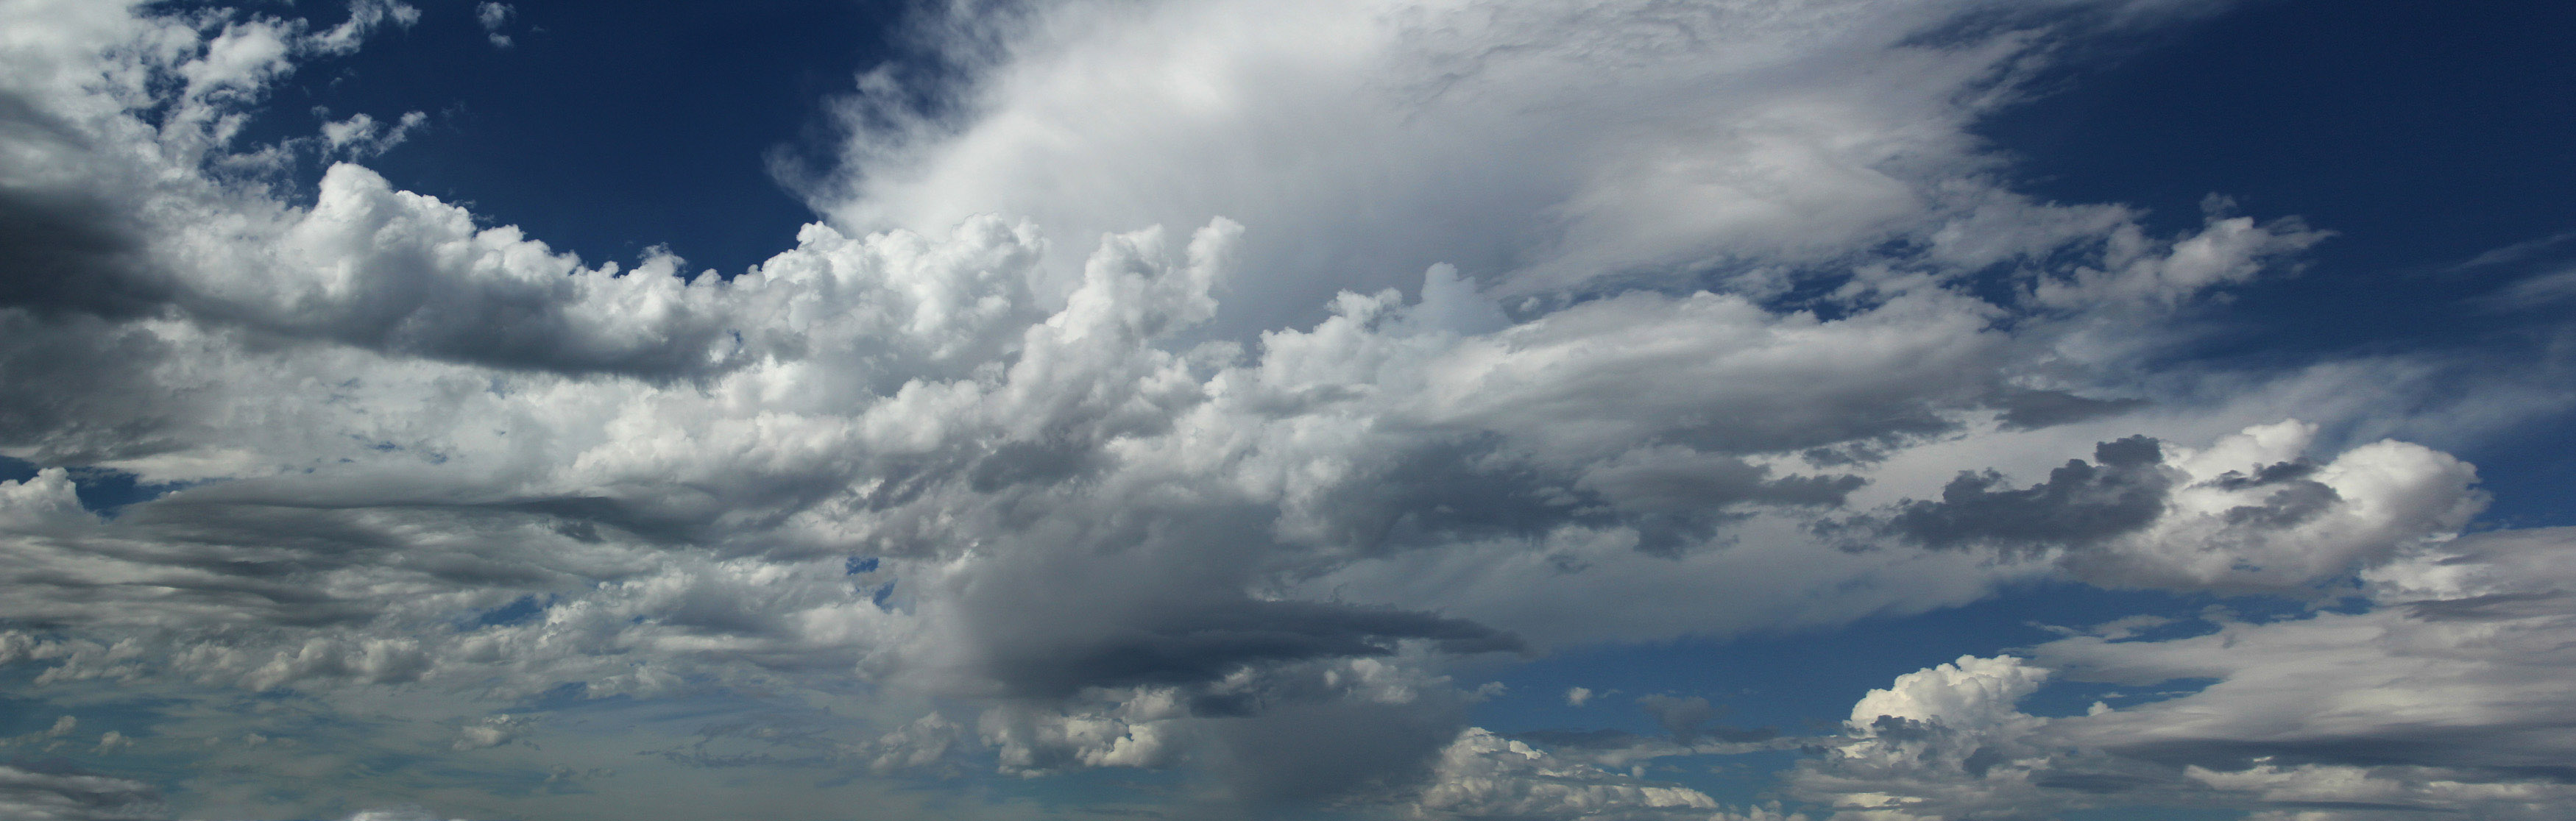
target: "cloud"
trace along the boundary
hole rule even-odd
[[[1608,819],[1693,819],[1697,821],[1809,821],[1804,813],[1784,812],[1776,801],[1767,806],[1727,807],[1703,792],[1679,784],[1647,780],[1640,766],[1630,773],[1616,772],[1617,764],[1565,755],[1566,749],[1553,751],[1480,728],[1467,728],[1443,749],[1429,781],[1404,807],[1413,818]]]
[[[1774,731],[1759,729],[1748,730],[1709,725],[1723,713],[1703,697],[1680,697],[1658,694],[1639,697],[1637,702],[1675,742],[1687,745],[1706,739],[1727,742],[1753,742],[1766,740],[1778,734]]]
[[[2260,760],[2280,765],[2403,766],[2484,770],[2492,777],[2559,778],[2561,745],[2545,728],[2560,722],[2564,705],[2536,688],[2566,661],[2547,637],[2566,624],[2569,535],[2562,529],[2490,533],[2463,537],[2371,572],[2369,594],[2377,606],[2363,613],[2329,613],[2269,623],[2223,623],[2210,635],[2153,642],[2108,643],[2079,636],[2041,646],[2040,654],[2096,680],[2141,682],[2155,676],[2218,678],[2198,693],[2103,720],[2097,732],[2135,732],[2122,746],[2139,755],[2170,755],[2235,772]]]
[[[475,9],[476,20],[487,33],[487,39],[496,48],[511,48],[514,44],[513,38],[500,32],[516,13],[514,7],[508,4],[487,1],[479,3]]]
[[[2547,818],[2567,797],[2563,727],[2570,705],[2553,687],[2570,662],[2557,638],[2569,623],[2570,533],[2562,528],[2480,534],[2417,550],[2368,574],[2366,609],[2307,613],[2265,622],[2215,615],[2207,633],[2146,640],[2116,630],[2055,640],[2032,649],[2033,660],[1973,657],[1904,676],[1859,701],[1845,735],[1824,760],[1802,765],[1791,783],[1805,795],[1865,817],[2039,816],[2066,809],[2119,805],[2247,808],[2262,818],[2375,819],[2458,813],[2501,818]],[[2184,691],[2117,708],[2097,703],[2086,715],[2042,719],[2014,706],[2052,678],[2143,686],[2184,684]]]
[[[329,151],[359,157],[378,155],[407,140],[410,134],[426,123],[426,115],[416,111],[403,114],[393,126],[387,128],[365,113],[354,114],[346,120],[327,122],[322,127],[323,142]]]
[[[2029,545],[2087,545],[2144,528],[2162,514],[2171,480],[2163,471],[2157,441],[2143,436],[2098,444],[2094,456],[2100,466],[2075,459],[2052,471],[2048,480],[2023,490],[1993,490],[2005,480],[1998,474],[1963,474],[1944,488],[1940,502],[1919,501],[1907,503],[1886,525],[1892,530],[1935,547],[1978,542]]]
[[[2576,269],[2545,273],[2521,279],[2493,293],[2480,298],[2478,302],[2489,310],[2504,311],[2524,310],[2557,303],[2576,293]]]
[[[149,785],[131,780],[72,772],[42,772],[0,764],[0,809],[11,817],[39,821],[144,821],[167,818],[159,793]]]
[[[301,143],[250,144],[242,126],[282,78],[418,16],[405,5],[360,2],[337,28],[252,14],[43,3],[3,9],[0,130],[0,289],[0,452],[38,469],[0,487],[0,663],[28,665],[40,700],[107,686],[145,695],[223,750],[345,772],[366,752],[590,772],[647,750],[661,771],[831,765],[898,778],[1192,768],[1208,805],[1399,804],[1432,815],[1720,812],[1707,795],[1614,770],[1656,757],[1782,748],[1766,731],[1725,729],[1705,698],[1645,696],[1668,736],[1503,737],[1470,728],[1452,665],[1568,646],[1823,627],[1968,603],[2019,580],[2304,593],[2411,568],[2478,509],[2469,466],[2427,446],[2320,434],[2394,422],[2378,400],[2423,393],[2407,362],[2359,360],[2279,373],[2157,363],[2191,337],[2169,321],[2323,239],[2300,223],[2212,213],[2166,235],[2123,206],[2051,205],[2003,189],[1969,127],[2066,39],[2186,13],[2194,4],[2092,3],[1984,17],[1987,4],[1777,3],[1776,7],[1524,4],[1472,9],[1072,3],[925,28],[963,77],[935,116],[894,105],[882,73],[852,102],[851,175],[813,189],[830,216],[753,270],[712,277],[658,251],[632,265],[582,260],[356,164],[409,127],[354,114]],[[2018,660],[1969,658],[1873,693],[1804,789],[1837,795],[1868,772],[1907,786],[1956,777],[2051,796],[2128,773],[2019,763],[2031,735],[2080,729],[2012,708],[2046,674]],[[2364,615],[2466,629],[2556,606],[2546,590],[2499,590],[2414,598]],[[142,782],[27,773],[29,802],[148,807]],[[2069,638],[2034,657],[2061,676],[2190,667],[2123,642],[2116,660]],[[170,492],[105,513],[83,506],[78,476],[120,475]],[[633,736],[516,716],[661,709]],[[697,721],[704,704],[813,723],[770,735]],[[236,813],[310,817],[365,805],[318,797]],[[287,158],[317,141],[346,159],[303,181]],[[424,782],[491,784],[493,773],[420,767]],[[535,761],[583,738],[600,761]],[[2244,760],[2195,753],[2191,766],[2244,774]],[[2006,476],[2058,465],[2027,488]]]
[[[2474,469],[2446,455],[2408,443],[2385,441],[2363,445],[2320,465],[2303,457],[2316,426],[2294,420],[2246,429],[2200,451],[2167,448],[2151,437],[2137,436],[2096,445],[2094,463],[2071,459],[2042,482],[2025,489],[1996,489],[2007,482],[1996,472],[1962,473],[1943,488],[1941,501],[1907,500],[1876,526],[1937,548],[1987,543],[2007,550],[2058,551],[2075,576],[2102,584],[2277,591],[2334,578],[2386,560],[2411,546],[2448,537],[2485,503],[2472,488]]]
[[[2010,81],[2045,42],[2191,9],[2192,3],[2047,4],[2006,9],[1980,3],[1819,2],[1760,6],[1542,3],[1452,7],[1352,0],[1285,13],[1229,3],[1057,4],[1020,13],[938,21],[971,81],[939,115],[921,116],[903,102],[919,91],[888,75],[845,104],[850,179],[815,180],[816,204],[851,225],[929,228],[998,208],[1083,237],[1143,224],[1194,224],[1220,214],[1251,224],[1238,330],[1258,330],[1301,318],[1340,287],[1369,293],[1443,261],[1517,294],[1578,287],[1593,279],[1715,268],[1763,280],[1898,236],[1944,236],[1945,225],[1999,198],[1977,175],[1990,163],[1964,129],[1978,114],[2016,98]],[[2103,279],[2139,295],[2251,274],[2236,257],[2273,233],[2233,221],[2185,246],[2187,263],[2128,254],[2153,244],[2122,240]]]

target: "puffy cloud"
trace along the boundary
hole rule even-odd
[[[508,48],[515,44],[513,39],[501,31],[516,14],[515,8],[509,4],[487,1],[478,4],[475,9],[475,16],[477,21],[485,31],[489,42],[497,48]]]
[[[1424,4],[1354,0],[1282,11],[1234,3],[1050,4],[1019,13],[939,21],[971,81],[942,119],[920,116],[904,104],[917,90],[886,74],[845,105],[852,177],[816,180],[816,202],[853,225],[930,228],[998,208],[1084,237],[1144,224],[1194,224],[1220,214],[1251,224],[1239,330],[1261,330],[1298,317],[1339,288],[1374,291],[1442,261],[1525,292],[1580,286],[1590,280],[1718,268],[1781,284],[1794,266],[1828,263],[1884,239],[1950,237],[1943,245],[2000,259],[2079,235],[1944,229],[2007,196],[1980,177],[1992,163],[1964,128],[1979,114],[2016,98],[2012,81],[2046,42],[2196,11],[2197,3],[2037,4],[1834,2],[1771,4]],[[2188,241],[2178,258],[2132,230],[2065,299],[2172,294],[2252,273],[2251,254],[2277,234],[2246,221]],[[2057,209],[2020,204],[2020,223]]]
[[[2165,444],[2144,435],[2096,445],[2095,464],[2073,459],[2028,489],[1995,489],[2007,481],[1996,472],[1962,473],[1944,488],[1940,501],[1908,501],[1877,526],[1936,548],[1980,543],[2025,550],[2060,550],[2071,573],[2107,585],[2154,585],[2201,589],[2281,591],[2341,578],[2418,545],[2447,538],[2484,504],[2471,467],[2435,450],[2392,440],[2358,446],[2320,465],[2304,457],[2317,427],[2292,420],[2245,429],[2202,450],[2178,449],[2168,456]]]
[[[1707,818],[1719,807],[1713,798],[1691,788],[1642,782],[1584,764],[1560,762],[1525,743],[1502,738],[1480,728],[1471,728],[1442,751],[1431,785],[1424,790],[1414,809],[1423,817],[1600,818]]]
[[[2051,671],[2033,667],[2014,657],[1979,658],[1963,656],[1959,661],[1900,676],[1890,688],[1872,691],[1855,705],[1848,725],[1864,733],[1875,733],[1885,719],[1939,724],[1959,728],[2010,728],[2026,719],[2014,710],[2017,702],[2037,689]]]
[[[2053,775],[2049,753],[2027,738],[2048,721],[2022,713],[2017,703],[2037,689],[2052,673],[2015,657],[1970,657],[1899,676],[1888,689],[1872,690],[1855,705],[1842,738],[1829,742],[1823,758],[1802,763],[1789,782],[1802,796],[1834,806],[1837,818],[1901,820],[1961,817],[2048,817],[2056,810],[2079,803],[2049,796]]]

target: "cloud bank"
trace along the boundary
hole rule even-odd
[[[2459,438],[2552,406],[2549,395],[2434,402],[2441,362],[2363,357],[2252,371],[2175,362],[2228,287],[2287,272],[2327,232],[2214,204],[2197,227],[2161,234],[2127,206],[2048,203],[2013,192],[1970,127],[2073,41],[2193,18],[2216,3],[1973,3],[1058,4],[956,9],[918,27],[954,69],[944,86],[880,70],[840,105],[847,165],[800,181],[825,219],[751,271],[693,274],[674,256],[589,263],[356,164],[399,143],[417,115],[361,112],[277,143],[241,137],[280,80],[422,14],[403,3],[356,2],[331,26],[246,11],[55,1],[1,9],[0,450],[33,474],[0,484],[0,659],[38,700],[100,711],[149,700],[157,714],[63,768],[0,768],[0,800],[35,818],[354,814],[413,804],[460,816],[703,817],[710,772],[799,780],[763,817],[828,817],[856,799],[922,817],[1046,815],[1042,804],[903,794],[896,786],[980,773],[1042,778],[1101,768],[1190,772],[1167,808],[1322,807],[1424,817],[1789,818],[1619,769],[1626,761],[1815,746],[1787,785],[1839,818],[1979,817],[2133,798],[2326,814],[2539,806],[2564,778],[2563,751],[2531,722],[2560,713],[2555,531],[2455,537],[2482,503],[2470,465],[2397,435]],[[1459,669],[1577,646],[1821,628],[1969,603],[2028,580],[2328,599],[2360,589],[2369,606],[2155,642],[2084,636],[1910,674],[1862,699],[1841,735],[1785,740],[1707,725],[1709,703],[1654,702],[1667,733],[1613,750],[1518,740],[1473,727]],[[2054,676],[2129,683],[2216,679],[2195,694],[2073,718],[2030,717],[2014,704]],[[339,792],[274,790],[292,772],[375,769]],[[81,488],[117,477],[158,495],[103,510]],[[2431,663],[2448,653],[2440,680],[2316,673]],[[102,772],[145,757],[174,774],[158,786]],[[2423,715],[2338,710],[2406,696]],[[509,9],[483,4],[495,45]]]

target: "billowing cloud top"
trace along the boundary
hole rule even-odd
[[[2329,813],[2468,811],[2534,819],[2565,800],[2564,693],[2568,535],[2542,529],[2456,537],[2484,504],[2472,466],[2407,438],[2459,441],[2562,407],[2564,396],[2472,381],[2430,354],[2229,367],[2191,362],[2192,323],[2236,285],[2289,270],[2326,231],[2214,202],[2197,226],[2161,232],[2127,206],[2050,203],[2012,191],[1970,125],[2013,99],[2063,45],[2202,15],[2205,2],[1070,3],[954,8],[916,27],[948,62],[937,83],[888,67],[841,102],[842,166],[796,172],[822,220],[751,271],[693,274],[669,253],[594,265],[356,164],[405,140],[422,115],[364,112],[275,143],[242,137],[280,80],[423,12],[364,0],[330,26],[254,11],[22,0],[0,18],[0,451],[30,469],[0,489],[0,658],[39,724],[5,740],[0,809],[16,817],[850,817],[1023,817],[1085,810],[1235,815],[1266,807],[1412,817],[1979,818],[2135,803]],[[1599,695],[1657,717],[1661,734],[1511,735],[1468,726],[1482,671],[1570,648],[1823,628],[1962,605],[2031,581],[2284,598],[2326,608],[2275,621],[2210,614],[2212,632],[2140,638],[2133,624],[1900,675],[1820,736],[1730,726],[1704,697]],[[1651,778],[1640,761],[1806,748],[1777,802],[1751,806]],[[1180,786],[1098,800],[921,788],[1122,768],[1184,772]],[[2024,714],[2020,700],[2059,680],[2149,686],[2214,680],[2187,694],[2072,717]],[[152,492],[111,508],[82,491],[112,480]],[[517,12],[489,2],[474,13],[498,46]]]

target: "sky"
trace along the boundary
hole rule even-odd
[[[2576,513],[2576,196],[2576,63],[2562,52],[2576,6],[2297,0],[998,0],[728,3],[0,0],[0,816],[38,821],[574,821],[1098,818],[1727,821],[2556,819],[2576,796]]]

